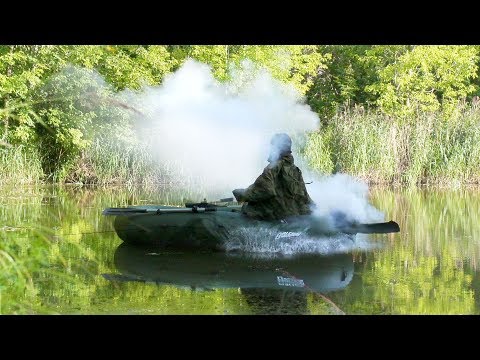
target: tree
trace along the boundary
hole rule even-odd
[[[273,77],[281,81],[292,83],[303,95],[312,86],[314,78],[318,72],[326,67],[325,64],[330,55],[317,52],[317,46],[286,45],[194,45],[192,46],[171,46],[169,49],[173,57],[178,61],[178,65],[188,58],[192,58],[205,63],[211,66],[214,76],[220,80],[225,80],[230,79],[232,68],[240,66],[243,61],[247,59],[253,63],[253,72],[257,71],[261,69],[266,69],[270,71]]]
[[[440,109],[448,116],[453,112],[459,101],[475,91],[475,87],[472,82],[478,75],[478,49],[471,46],[416,46],[410,51],[404,53],[395,61],[378,70],[379,82],[366,86],[365,91],[378,96],[376,103],[383,112],[404,117],[408,117],[412,115],[418,110],[430,112]]]
[[[317,112],[324,123],[328,123],[333,116],[339,111],[342,106],[359,106],[368,107],[374,105],[379,95],[364,91],[366,87],[378,82],[379,78],[378,72],[387,65],[396,61],[397,57],[406,52],[411,47],[402,45],[375,46],[367,45],[354,45],[350,46],[338,45],[326,45],[320,47],[319,51],[329,56],[326,68],[321,70],[314,79],[314,83],[307,93],[308,104]]]

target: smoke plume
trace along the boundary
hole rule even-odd
[[[111,89],[99,74],[93,71],[69,69],[80,81],[63,81],[57,88],[66,88],[68,84],[85,84],[82,99],[87,99],[85,106],[98,106],[107,99],[110,107],[119,104],[134,117],[135,131],[130,137],[148,145],[148,149],[160,164],[169,164],[175,179],[184,183],[187,179],[192,185],[200,183],[211,193],[222,193],[224,197],[231,196],[231,189],[249,187],[267,164],[272,136],[278,133],[286,133],[293,139],[292,149],[296,164],[301,168],[306,182],[314,181],[306,188],[317,206],[314,214],[326,218],[330,224],[329,214],[337,210],[345,214],[347,219],[362,222],[373,222],[382,220],[383,214],[368,203],[368,187],[362,182],[345,174],[323,177],[311,173],[297,152],[303,144],[307,132],[319,129],[319,118],[304,101],[302,95],[292,86],[276,80],[265,70],[258,69],[250,62],[244,62],[238,67],[231,69],[231,80],[222,83],[216,80],[208,66],[193,60],[187,60],[177,71],[165,77],[161,85],[144,87],[135,91],[128,89],[107,98],[101,94],[108,92],[112,94]]]
[[[233,69],[231,80],[225,83],[218,82],[207,65],[188,59],[181,68],[166,78],[161,86],[144,88],[142,92],[128,95],[131,101],[149,116],[139,121],[142,127],[138,129],[145,141],[149,141],[160,162],[176,163],[177,176],[200,180],[213,191],[221,190],[229,193],[232,189],[250,186],[266,165],[269,156],[278,156],[285,144],[278,142],[278,150],[270,153],[270,140],[275,133],[288,133],[293,139],[292,149],[296,160],[305,175],[305,181],[313,180],[313,184],[307,185],[307,189],[317,206],[314,214],[324,218],[336,210],[342,212],[348,221],[370,222],[383,220],[383,214],[368,203],[368,187],[362,182],[342,173],[331,177],[319,177],[309,173],[297,152],[306,133],[319,127],[319,118],[304,101],[303,97],[294,87],[276,80],[265,70],[255,71],[251,63],[245,61],[241,67]],[[333,221],[327,218],[329,224]]]
[[[284,132],[294,136],[300,136],[318,127],[319,120],[317,116],[302,100],[302,96],[292,87],[274,79],[265,71],[256,71],[253,77],[251,68],[246,62],[242,67],[235,69],[235,77],[230,81],[222,83],[214,78],[208,66],[192,60],[187,60],[182,67],[165,79],[161,86],[144,88],[142,92],[137,94],[129,93],[130,101],[147,114],[147,119],[139,119],[141,138],[150,143],[160,162],[175,163],[178,171],[178,177],[198,179],[213,189],[222,189],[229,190],[250,185],[261,172],[267,161],[269,154],[270,139],[276,132]]]

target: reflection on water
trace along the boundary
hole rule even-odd
[[[353,259],[351,254],[339,254],[328,256],[309,255],[286,258],[267,258],[244,254],[169,252],[155,252],[149,249],[123,244],[115,250],[114,261],[118,274],[102,274],[106,279],[119,282],[129,281],[149,283],[160,285],[173,285],[178,288],[196,291],[210,291],[223,288],[238,289],[252,310],[256,313],[308,314],[306,293],[310,292],[318,294],[346,288],[353,276]]]
[[[313,289],[322,292],[336,290],[343,288],[351,281],[353,274],[353,260],[351,254],[340,254],[329,256],[299,256],[288,258],[268,258],[258,257],[247,254],[236,254],[188,252],[153,252],[149,249],[122,244],[115,251],[114,262],[117,269],[124,279],[174,285],[182,288],[201,289],[230,288],[263,288],[276,289],[295,288],[301,290]]]
[[[387,189],[377,188],[371,190],[371,203],[386,213],[386,219],[396,220],[403,231],[393,234],[369,235],[356,241],[363,244],[336,255],[328,254],[265,259],[242,255],[217,254],[159,253],[147,255],[138,249],[133,250],[123,245],[113,230],[111,218],[101,217],[104,207],[117,207],[135,204],[158,204],[179,205],[186,201],[203,199],[205,195],[164,189],[146,191],[139,189],[97,189],[85,187],[26,187],[0,190],[0,250],[6,249],[21,261],[31,279],[23,284],[15,280],[15,270],[0,273],[0,312],[4,314],[21,312],[22,306],[28,313],[125,314],[326,314],[338,313],[333,304],[348,314],[480,314],[480,190]],[[22,286],[30,287],[28,299]],[[225,197],[224,193],[206,198]]]

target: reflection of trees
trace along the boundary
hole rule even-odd
[[[46,186],[21,189],[8,189],[6,193],[0,195],[1,202],[0,213],[10,231],[2,231],[0,249],[17,260],[15,266],[0,265],[1,313],[29,313],[48,312],[65,313],[131,313],[133,308],[138,313],[206,314],[243,313],[249,312],[237,289],[207,291],[202,293],[170,286],[159,286],[139,283],[121,284],[108,282],[98,274],[115,271],[112,254],[120,242],[113,230],[111,219],[100,216],[103,208],[111,206],[125,206],[129,204],[146,202],[150,203],[165,202],[180,205],[186,196],[195,197],[187,192],[168,192],[168,200],[162,199],[167,191],[113,188],[105,189],[71,186]]]
[[[480,272],[476,272],[473,274],[472,285],[474,292],[475,302],[476,314],[479,314],[480,310]]]
[[[336,314],[343,313],[324,300],[320,294],[313,291],[298,291],[283,289],[241,288],[240,292],[248,305],[249,309],[248,314],[271,315],[313,315]]]
[[[296,291],[280,289],[245,288],[240,290],[251,310],[255,314],[274,315],[281,314],[308,314],[309,312],[307,305],[307,294],[303,291]]]
[[[352,303],[348,305],[347,312],[356,313],[442,314],[470,314],[476,312],[471,272],[475,270],[480,248],[478,242],[472,242],[480,233],[480,227],[477,220],[480,209],[480,194],[463,191],[425,191],[411,190],[403,192],[395,191],[396,195],[384,189],[377,189],[373,194],[374,203],[381,209],[386,209],[388,218],[396,219],[400,223],[401,233],[389,236],[390,248],[378,250],[367,256],[368,264],[362,265],[362,292],[352,293]],[[345,293],[355,290],[354,284]],[[471,209],[469,213],[464,212],[467,208]]]
[[[463,269],[456,266],[451,254],[442,254],[442,258],[427,256],[414,256],[412,248],[397,247],[393,252],[375,254],[375,259],[370,268],[362,274],[364,288],[368,290],[368,297],[372,299],[381,313],[418,314],[463,314],[474,313],[474,301],[473,292],[470,288],[471,284],[471,276],[465,273]],[[442,268],[440,272],[434,273],[438,264]]]
[[[293,313],[332,313],[328,304],[314,293],[282,294],[271,291],[227,289],[200,292],[169,286],[140,283],[116,283],[108,281],[98,274],[115,272],[112,256],[120,241],[112,230],[111,220],[100,215],[104,207],[144,203],[164,202],[165,191],[111,188],[107,189],[68,186],[64,187],[31,187],[18,189],[12,188],[0,194],[0,214],[6,227],[0,235],[0,248],[16,260],[16,268],[4,261],[0,272],[1,312],[118,313],[151,313],[206,314]],[[450,191],[433,191],[372,189],[372,202],[386,213],[386,218],[398,221],[402,230],[400,234],[381,235],[377,238],[387,247],[369,253],[355,255],[355,275],[346,289],[327,294],[329,298],[348,314],[394,313],[409,314],[477,313],[480,306],[480,274],[476,271],[480,257],[480,226],[480,193],[466,190]],[[168,194],[168,203],[180,205],[186,196],[179,192]],[[187,195],[193,200],[200,197]]]
[[[480,192],[473,190],[424,190],[414,189],[390,191],[386,189],[378,188],[372,190],[372,202],[379,208],[385,211],[387,218],[395,219],[400,225],[401,233],[388,238],[398,246],[399,238],[402,245],[411,244],[416,255],[429,256],[438,256],[442,254],[450,254],[460,261],[470,263],[475,270],[480,258],[480,242],[471,240],[480,238],[480,224],[478,220],[480,216]]]

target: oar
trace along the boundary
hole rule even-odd
[[[360,224],[353,224],[341,229],[342,232],[353,234],[358,233],[370,234],[379,233],[390,233],[399,232],[400,228],[398,224],[394,221],[390,221],[382,223]]]

